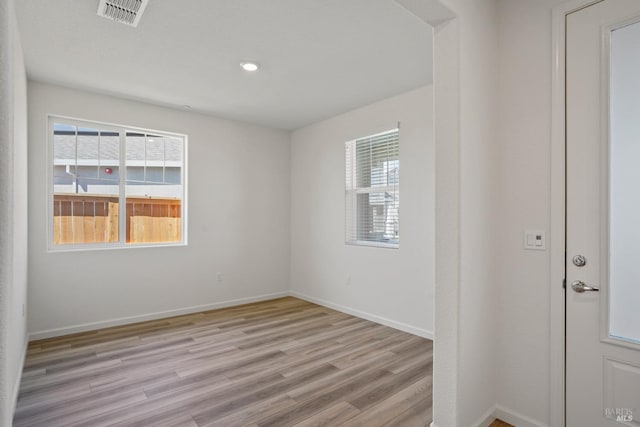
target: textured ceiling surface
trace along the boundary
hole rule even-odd
[[[31,79],[174,107],[190,105],[194,111],[282,129],[295,129],[432,82],[432,30],[428,25],[391,0],[151,0],[137,28],[112,22],[96,15],[98,0],[19,0],[16,4],[27,71]],[[238,64],[244,60],[256,60],[262,68],[254,75],[243,71]]]

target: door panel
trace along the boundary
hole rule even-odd
[[[567,141],[567,204],[566,243],[567,247],[566,340],[566,426],[595,427],[627,425],[640,427],[640,343],[634,340],[639,329],[640,295],[640,259],[635,261],[635,255],[640,256],[640,165],[640,131],[640,72],[640,37],[635,38],[635,25],[640,19],[640,0],[605,0],[567,16],[566,77],[567,103],[566,119]],[[573,262],[575,255],[582,255],[587,263]],[[638,208],[632,207],[637,198]]]

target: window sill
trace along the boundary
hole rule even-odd
[[[47,249],[48,253],[82,252],[93,251],[111,250],[152,248],[177,247],[188,246],[186,242],[172,242],[168,243],[152,243],[130,244],[123,245],[119,244],[112,244],[108,245],[104,244],[89,244],[75,245],[71,244],[67,245],[50,245]]]
[[[399,249],[399,243],[387,243],[383,242],[365,241],[348,241],[344,243],[347,245],[356,246],[360,246],[375,247],[391,249]]]

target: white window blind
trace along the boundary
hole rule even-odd
[[[346,243],[393,247],[399,247],[400,173],[399,150],[399,129],[395,128],[381,133],[345,142],[346,178],[345,204],[346,208]]]

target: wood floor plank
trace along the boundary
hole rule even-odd
[[[381,401],[416,382],[416,378],[420,378],[421,373],[432,369],[432,361],[424,361],[424,363],[404,372],[397,374],[392,373],[391,377],[385,378],[378,384],[374,390],[365,394],[362,394],[357,397],[348,399],[350,403],[359,409],[363,410]]]
[[[344,383],[336,387],[330,387],[319,397],[300,400],[298,405],[292,409],[258,421],[257,424],[261,427],[276,427],[291,426],[299,423],[323,410],[327,406],[346,399],[346,397],[357,391],[369,390],[375,387],[377,382],[386,376],[390,375],[389,371],[378,370],[364,375],[360,375],[355,380]]]
[[[411,408],[405,411],[395,418],[380,426],[385,427],[396,427],[400,426],[405,427],[427,427],[430,425],[430,421],[424,421],[432,419],[432,407],[424,402],[419,402]]]
[[[244,392],[234,394],[213,407],[210,406],[203,410],[196,410],[194,413],[194,418],[198,424],[203,424],[236,411],[240,408],[265,400],[284,393],[295,385],[309,383],[325,376],[335,371],[337,369],[330,365],[321,365],[294,377],[280,379],[276,381],[272,381],[260,387],[252,387]]]
[[[82,396],[85,396],[91,393],[91,385],[83,382],[82,383],[72,384],[65,387],[60,387],[45,393],[28,395],[20,395],[20,405],[16,408],[15,419],[19,418],[19,414],[23,412],[29,411],[33,408],[39,408],[46,404],[62,405],[67,400]]]
[[[183,408],[205,403],[210,401],[209,396],[217,391],[224,389],[231,383],[227,381],[218,381],[214,383],[204,384],[196,388],[191,388],[185,389],[176,395],[162,395],[147,399],[143,404],[132,403],[106,412],[99,416],[83,420],[71,425],[74,427],[103,427],[117,425],[125,425],[139,423],[143,423],[151,417],[159,413],[165,414],[182,413]]]
[[[77,398],[70,401],[65,401],[61,404],[51,405],[45,405],[26,411],[20,411],[14,420],[14,425],[37,426],[67,426],[78,420],[90,419],[110,410],[115,408],[119,408],[134,402],[141,402],[147,399],[143,392],[129,392],[97,397],[88,395]]]
[[[368,365],[359,365],[351,366],[345,369],[337,370],[335,374],[327,376],[312,384],[304,385],[298,385],[286,394],[299,401],[303,401],[316,398],[323,398],[325,394],[338,387],[358,381],[360,377],[372,377],[382,371],[386,375],[385,371],[382,365],[386,362],[389,362],[393,356],[389,353],[381,356],[377,363],[372,363]]]
[[[349,403],[344,401],[341,401],[336,404],[331,406],[312,416],[301,421],[303,422],[293,425],[297,427],[317,427],[333,425],[344,425],[347,421],[360,413],[360,411]]]
[[[379,403],[361,412],[349,420],[349,425],[366,427],[371,425],[382,424],[396,420],[401,414],[410,409],[416,404],[420,402],[430,402],[432,394],[432,378],[426,377],[401,390]]]
[[[247,406],[227,416],[214,418],[207,422],[203,422],[198,426],[203,427],[224,427],[240,425],[254,425],[256,421],[262,417],[269,416],[275,413],[292,408],[297,405],[297,402],[285,395],[279,395],[273,398],[260,401],[252,405]]]
[[[431,421],[432,342],[425,339],[291,297],[272,300],[36,341],[29,344],[13,426],[53,427],[162,426],[200,427],[227,426],[379,426],[383,425],[424,426]]]

